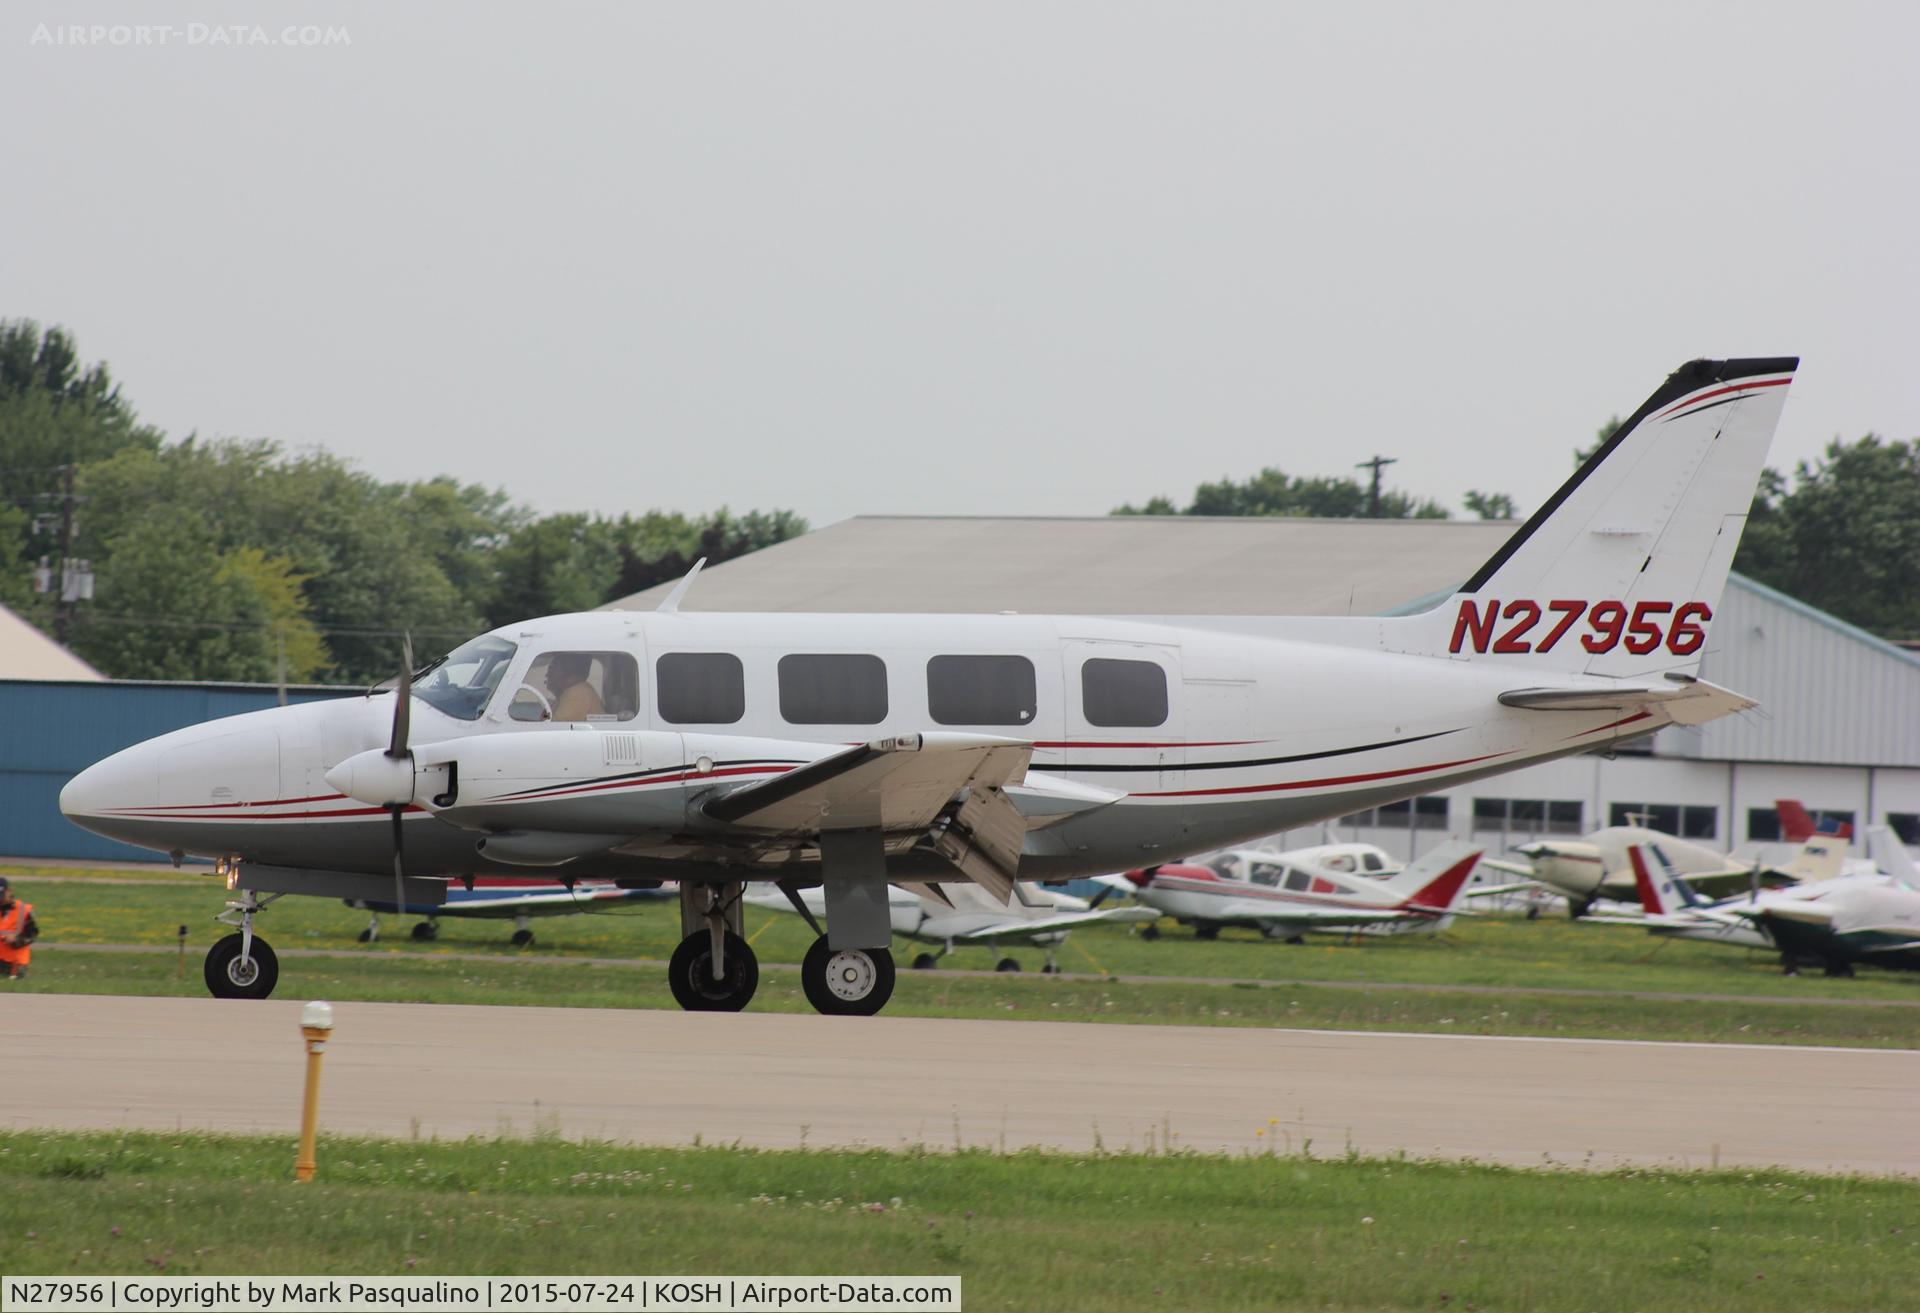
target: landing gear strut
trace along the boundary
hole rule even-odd
[[[277,957],[266,941],[253,933],[253,918],[261,909],[281,896],[276,893],[261,899],[252,890],[242,890],[216,919],[225,924],[239,926],[238,931],[217,941],[208,952],[204,964],[204,979],[211,995],[220,998],[265,999],[271,995],[278,979]]]
[[[683,924],[705,922],[704,926],[687,934],[671,956],[668,972],[670,989],[679,1005],[687,1011],[740,1011],[755,993],[758,981],[757,956],[739,933],[742,886],[738,883],[721,886],[682,885],[681,894]]]
[[[890,998],[895,982],[895,966],[889,948],[832,949],[824,934],[809,948],[801,968],[803,989],[810,1003],[822,1014],[871,1016],[879,1012]]]

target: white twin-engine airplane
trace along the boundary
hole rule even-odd
[[[264,998],[277,972],[252,930],[262,891],[384,900],[439,903],[445,880],[504,873],[679,882],[685,936],[669,967],[674,997],[688,1010],[739,1010],[754,993],[758,964],[738,932],[744,886],[769,881],[791,898],[819,883],[829,924],[802,965],[810,999],[824,1012],[873,1014],[891,994],[887,883],[975,882],[1005,902],[1018,880],[1059,880],[1172,860],[1753,705],[1695,673],[1797,360],[1696,361],[1683,366],[1440,608],[1410,617],[1124,619],[1091,617],[684,613],[677,590],[657,613],[596,612],[526,621],[478,637],[384,693],[246,714],[167,734],[96,763],[65,786],[61,810],[84,827],[140,846],[219,858],[237,898],[238,931],[212,950],[231,995]]]

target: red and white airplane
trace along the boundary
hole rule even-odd
[[[385,875],[399,904],[441,902],[446,880],[475,873],[679,882],[684,938],[668,970],[675,997],[690,1010],[738,1010],[753,996],[758,963],[737,930],[744,886],[767,881],[791,897],[820,884],[830,924],[802,964],[809,995],[825,1012],[874,1013],[892,992],[888,882],[974,882],[1006,901],[1016,882],[1094,875],[1222,847],[1753,705],[1696,677],[1701,654],[1797,360],[1696,360],[1675,371],[1457,593],[1429,613],[1402,617],[1101,618],[1078,616],[685,613],[678,606],[690,578],[654,613],[599,612],[532,619],[481,635],[383,692],[223,719],[156,738],[89,767],[64,788],[60,807],[76,824],[137,845],[224,858],[239,890],[289,889],[344,897]],[[265,997],[276,976],[243,905],[238,932],[214,947],[210,969],[234,996]]]
[[[1329,845],[1276,854],[1249,850],[1231,851],[1208,863],[1172,863],[1149,867],[1105,880],[1132,893],[1138,901],[1193,928],[1197,938],[1214,939],[1225,926],[1256,928],[1268,937],[1298,941],[1310,930],[1353,931],[1372,927],[1442,929],[1455,911],[1484,850],[1462,842],[1441,843],[1415,863],[1381,877],[1354,863],[1354,849],[1372,849],[1371,845]]]

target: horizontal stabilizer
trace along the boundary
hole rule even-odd
[[[1752,699],[1695,678],[1658,685],[1640,683],[1611,686],[1596,683],[1573,687],[1531,687],[1501,693],[1497,699],[1502,705],[1522,709],[1550,711],[1657,711],[1674,724],[1698,724],[1757,705]]]

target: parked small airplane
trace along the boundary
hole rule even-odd
[[[1850,877],[1813,890],[1782,891],[1732,910],[1763,928],[1780,949],[1783,968],[1791,975],[1804,965],[1821,965],[1828,976],[1852,976],[1856,964],[1920,972],[1920,888],[1899,878]]]
[[[1002,953],[1002,942],[1024,942],[1044,949],[1043,973],[1057,973],[1056,951],[1073,928],[1099,923],[1152,922],[1159,914],[1147,908],[1125,906],[1094,910],[1087,900],[1053,890],[1036,896],[1024,892],[1004,907],[977,885],[952,883],[938,886],[888,887],[888,906],[894,935],[937,946],[938,952],[917,954],[912,963],[914,969],[930,969],[960,945],[985,944],[996,956],[996,972],[1019,971],[1019,961]],[[802,914],[817,934],[824,933],[820,923],[826,915],[826,899],[821,888],[802,890],[798,908],[778,893],[749,893],[746,902],[777,912]]]
[[[1698,940],[1746,948],[1772,949],[1774,941],[1762,930],[1732,910],[1736,903],[1749,903],[1760,896],[1757,889],[1739,898],[1713,902],[1701,897],[1667,859],[1662,842],[1646,841],[1629,844],[1626,851],[1635,877],[1643,915],[1639,917],[1592,915],[1582,919],[1593,922],[1641,926],[1656,937]]]
[[[1214,849],[1746,708],[1751,700],[1698,679],[1699,662],[1797,359],[1695,360],[1674,372],[1456,593],[1436,609],[1414,616],[1103,618],[1088,616],[684,613],[692,572],[654,614],[603,611],[503,625],[416,671],[408,654],[392,689],[223,719],[162,736],[98,762],[65,785],[59,805],[78,825],[143,847],[223,858],[246,894],[218,976],[231,997],[266,998],[278,968],[255,948],[256,893],[288,891],[376,901],[389,880],[395,906],[442,904],[447,880],[470,874],[568,874],[634,884],[679,881],[684,937],[667,971],[675,999],[688,1010],[739,1010],[754,994],[758,964],[738,930],[745,885],[770,882],[791,900],[822,885],[829,924],[801,968],[816,1008],[849,1015],[878,1012],[893,988],[889,882],[975,883],[1007,902],[1017,881],[1053,881],[1126,869],[1171,853]]]
[[[1329,865],[1325,859],[1351,856],[1350,849],[1372,845],[1332,845],[1281,854],[1235,851],[1209,863],[1162,864],[1102,879],[1120,889],[1124,880],[1138,901],[1193,928],[1197,938],[1213,940],[1224,926],[1255,928],[1268,937],[1298,942],[1309,930],[1351,931],[1369,927],[1444,928],[1457,906],[1483,850],[1456,840],[1439,845],[1416,862],[1384,878]]]
[[[1842,873],[1871,873],[1871,862],[1848,861],[1845,835],[1818,832],[1809,821],[1798,827],[1793,820],[1793,808],[1803,820],[1807,813],[1789,800],[1777,802],[1784,830],[1802,845],[1788,866],[1774,867],[1744,861],[1699,844],[1638,825],[1604,827],[1579,840],[1539,840],[1519,845],[1514,850],[1530,859],[1526,864],[1488,858],[1487,868],[1534,880],[1566,898],[1573,918],[1587,917],[1594,902],[1603,899],[1630,901],[1639,898],[1637,882],[1627,854],[1632,845],[1657,843],[1674,873],[1698,893],[1726,895],[1751,889],[1756,882],[1771,886],[1829,878]]]

